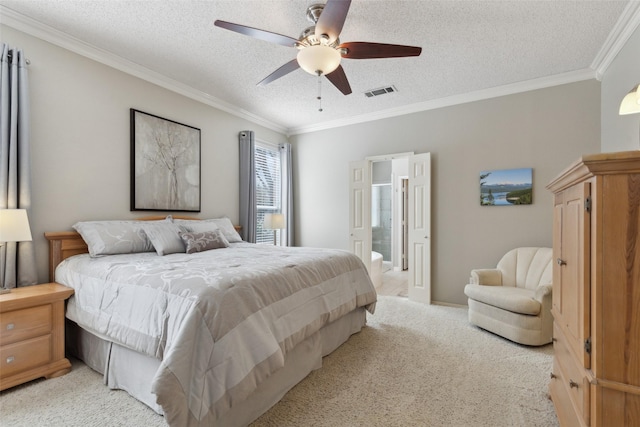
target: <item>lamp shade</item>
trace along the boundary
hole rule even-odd
[[[623,115],[632,114],[636,113],[640,113],[640,85],[636,85],[623,99],[620,105],[619,115]]]
[[[32,237],[30,229],[26,209],[0,209],[0,242],[12,242],[31,241]]]
[[[275,230],[276,229],[285,229],[285,223],[284,214],[275,213],[273,214],[265,214],[263,225],[263,228]]]
[[[301,68],[307,72],[314,75],[325,75],[334,71],[340,64],[341,56],[338,50],[329,46],[321,45],[312,45],[301,49],[297,55],[297,61]]]

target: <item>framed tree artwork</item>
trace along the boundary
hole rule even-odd
[[[131,162],[131,210],[200,212],[201,208],[201,133],[200,129],[130,108]]]

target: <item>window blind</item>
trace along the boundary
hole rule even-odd
[[[276,231],[263,228],[265,214],[270,213],[277,213],[281,211],[281,166],[280,155],[278,147],[262,143],[256,142],[255,147],[256,192],[257,218],[256,243],[261,244],[274,244],[274,235],[277,243],[280,233]]]

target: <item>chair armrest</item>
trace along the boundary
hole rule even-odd
[[[544,284],[538,286],[535,291],[535,295],[534,298],[542,304],[543,300],[546,296],[550,296],[552,293],[552,284]]]
[[[492,286],[502,286],[502,272],[498,269],[475,269],[471,271],[470,283],[474,284]]]

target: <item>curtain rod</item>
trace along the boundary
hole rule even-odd
[[[12,51],[8,52],[8,58],[11,59],[12,59],[13,55]],[[25,61],[26,65],[30,65],[31,62],[30,61],[28,58],[25,58]]]

